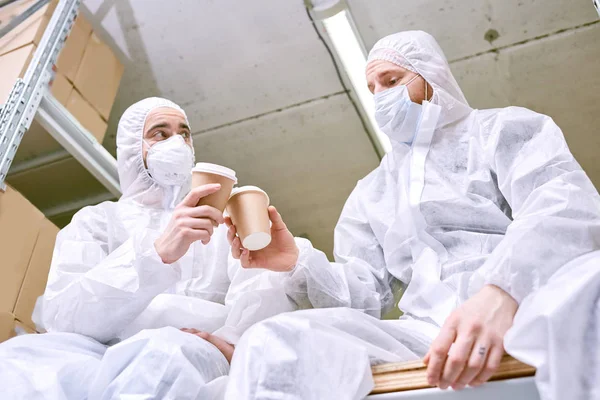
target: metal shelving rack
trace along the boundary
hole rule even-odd
[[[53,14],[23,78],[18,79],[0,113],[0,190],[4,191],[6,177],[22,138],[35,118],[61,146],[79,162],[115,196],[119,197],[121,193],[119,184],[116,160],[49,92],[48,85],[53,76],[53,67],[77,16],[81,0],[60,0]]]

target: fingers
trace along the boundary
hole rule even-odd
[[[430,352],[428,351],[424,358],[422,359],[424,360],[422,360],[425,365],[428,365],[429,364],[430,356]]]
[[[227,238],[230,245],[232,245],[234,240],[235,240],[237,233],[235,226],[231,225],[232,226],[229,226],[227,233]]]
[[[239,237],[235,237],[232,242],[231,247],[232,251],[232,255],[234,258],[239,260],[242,254],[242,246]]]
[[[224,219],[223,214],[217,209],[210,206],[204,205],[202,206],[190,207],[181,212],[183,215],[195,218],[210,218],[218,224],[224,223]]]
[[[234,351],[234,347],[230,344],[224,340],[214,335],[210,334],[206,332],[201,332],[197,335],[214,345],[225,357],[230,364]]]
[[[449,386],[454,384],[464,369],[471,354],[475,340],[475,335],[460,335],[457,341],[453,344],[445,364],[441,379],[438,386],[442,389],[445,389]]]
[[[469,385],[474,386],[478,386],[488,381],[497,370],[499,368],[502,358],[504,354],[504,349],[502,345],[493,345],[489,352],[485,366]]]
[[[240,239],[238,236],[234,236],[231,242],[231,247],[232,255],[234,259],[239,259],[243,268],[250,268],[250,254],[249,250],[245,249],[242,244]],[[228,239],[230,234],[228,231]],[[230,232],[232,232],[231,229],[230,227]]]
[[[181,204],[185,205],[189,207],[196,207],[200,199],[216,192],[220,190],[221,186],[220,184],[209,184],[207,185],[202,185],[192,189],[184,199]]]
[[[213,221],[211,219],[203,218],[193,218],[189,217],[182,221],[182,225],[189,228],[197,230],[204,230],[208,232],[209,236],[212,236],[214,229]]]
[[[473,381],[473,380],[482,370],[486,364],[488,358],[491,341],[480,338],[474,346],[468,359],[464,369],[454,384],[452,384],[453,389],[458,390],[462,389]]]
[[[192,334],[201,338],[207,341],[216,347],[225,357],[230,364],[234,351],[235,347],[224,340],[218,337],[207,332],[202,331],[192,328],[182,328],[181,331]]]
[[[224,216],[224,221],[227,226],[229,227],[233,226],[233,224],[232,220],[230,216],[226,216],[225,218]]]
[[[195,334],[200,332],[199,330],[192,328],[181,328],[180,330],[187,333]]]
[[[429,384],[436,387],[440,382],[441,375],[443,371],[444,365],[447,358],[450,348],[456,337],[456,330],[451,324],[445,324],[437,337],[432,344],[428,352],[429,356],[427,372],[427,379]]]
[[[205,245],[209,243],[211,236],[207,230],[201,229],[195,229],[188,227],[181,229],[181,234],[184,239],[188,241],[188,243],[192,243],[197,241],[201,241]]]
[[[269,206],[268,210],[270,221],[271,219],[272,225],[271,229],[274,231],[287,230],[287,227],[282,218],[274,206]]]
[[[250,255],[250,251],[247,249],[243,248],[240,258],[240,261],[243,268],[251,268]]]

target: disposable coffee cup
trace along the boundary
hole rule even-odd
[[[222,186],[220,190],[199,200],[198,205],[206,205],[211,206],[223,212],[225,208],[232,191],[233,187],[237,182],[235,171],[229,168],[215,164],[207,163],[197,163],[192,170],[192,189],[203,185],[219,183]]]
[[[237,229],[237,233],[240,238],[243,247],[249,250],[254,251],[260,250],[268,246],[271,241],[270,219],[268,213],[268,208],[270,201],[267,193],[255,186],[244,186],[233,190],[226,207],[228,213]]]

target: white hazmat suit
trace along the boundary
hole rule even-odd
[[[144,165],[142,153],[143,129],[148,112],[160,107],[173,108],[186,115],[177,105],[165,99],[149,98],[133,105],[124,114],[119,123],[117,138],[119,176],[123,195],[118,202],[107,202],[80,210],[68,226],[59,233],[43,302],[43,325],[49,334],[18,337],[0,345],[0,385],[3,399],[103,399],[141,396],[147,398],[207,399],[221,395],[229,368],[227,360],[215,346],[197,336],[177,330],[184,327],[210,332],[220,329],[224,338],[234,343],[244,330],[255,321],[295,307],[283,292],[269,283],[278,274],[268,271],[245,270],[231,256],[225,225],[216,228],[208,246],[196,241],[181,259],[170,265],[164,264],[155,249],[154,244],[169,222],[173,210],[164,204],[176,205],[189,190],[190,179],[178,186],[162,187],[149,174]]]
[[[285,285],[287,294],[298,303],[318,307],[349,307],[345,309],[305,310],[276,316],[251,327],[236,346],[226,399],[347,399],[364,397],[372,388],[369,363],[402,361],[423,357],[449,313],[488,283],[498,286],[519,302],[544,285],[555,272],[572,260],[600,248],[600,196],[569,150],[559,127],[548,117],[520,107],[476,111],[468,105],[436,40],[424,32],[403,32],[379,40],[371,51],[368,60],[386,60],[419,74],[433,87],[433,98],[423,103],[414,137],[407,141],[405,132],[391,132],[388,125],[384,131],[391,137],[393,148],[374,171],[357,183],[344,208],[335,231],[335,263],[330,263],[323,253],[302,242],[298,264]],[[395,287],[406,286],[398,307],[405,313],[398,321],[381,321],[377,319],[393,306]]]

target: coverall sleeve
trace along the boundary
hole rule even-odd
[[[491,169],[497,178],[498,187],[512,209],[512,220],[503,239],[484,264],[471,278],[469,289],[470,294],[475,294],[484,284],[493,284],[507,292],[519,303],[530,293],[546,283],[557,270],[573,259],[600,248],[600,197],[590,180],[570,152],[561,130],[551,118],[522,108],[512,107],[501,111],[495,117],[482,121],[483,130],[490,132],[485,147]]]
[[[324,253],[314,248],[308,240],[296,239],[300,249],[299,260],[294,270],[289,273],[284,282],[286,294],[301,308],[349,307],[360,310],[378,318],[392,308],[394,304],[392,284],[395,280],[387,271],[382,248],[371,228],[361,198],[362,187],[360,181],[347,201],[335,230],[334,238],[335,246],[334,252],[335,262],[330,262]]]
[[[175,283],[180,277],[180,270],[178,264],[165,265],[155,250],[154,241],[160,236],[159,232],[147,229],[141,230],[109,253],[109,237],[105,214],[100,206],[84,208],[75,215],[71,223],[58,234],[47,285],[43,299],[43,324],[48,331],[72,332],[85,335],[105,343],[113,338],[145,309],[154,297]]]

